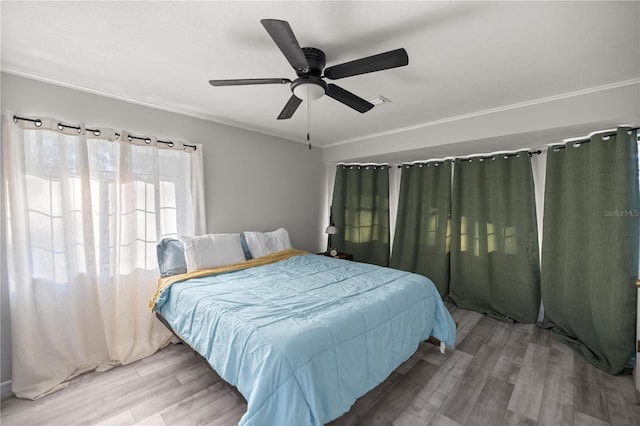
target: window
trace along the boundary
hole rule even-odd
[[[148,312],[148,302],[156,289],[158,276],[155,245],[164,236],[192,235],[203,231],[201,150],[171,148],[153,140],[135,139],[124,132],[116,139],[115,131],[108,129],[92,132],[60,124],[52,119],[32,120],[13,120],[5,115],[3,122],[4,180],[7,210],[7,251],[12,333],[22,337],[13,342],[14,355],[21,361],[13,364],[13,390],[19,396],[35,398],[52,389],[78,371],[97,367],[106,362],[130,363],[153,353],[171,339],[171,334]],[[42,370],[41,365],[55,365],[56,369]]]

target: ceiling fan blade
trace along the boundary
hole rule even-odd
[[[361,113],[367,112],[375,106],[373,104],[342,88],[334,84],[328,84],[326,95],[356,110]]]
[[[309,64],[288,22],[280,20],[270,19],[264,19],[260,21],[264,27],[286,58],[292,67],[297,71],[304,73],[308,72],[310,68]]]
[[[283,109],[280,114],[277,118],[278,120],[291,118],[301,103],[303,101],[294,95],[292,95]]]
[[[363,58],[326,68],[324,72],[324,76],[332,80],[367,73],[408,65],[408,56],[406,50],[402,48],[391,51]]]
[[[209,83],[213,86],[230,86],[247,85],[270,84],[287,84],[291,83],[291,80],[283,78],[263,78],[261,79],[239,79],[217,80],[209,80]]]

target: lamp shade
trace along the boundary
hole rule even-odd
[[[336,226],[331,225],[326,228],[325,233],[332,235],[338,233],[338,230]]]

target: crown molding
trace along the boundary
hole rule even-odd
[[[414,125],[339,141],[321,147],[314,145],[314,147],[325,149],[374,138],[392,135],[414,130],[502,112],[515,110],[535,105],[558,101],[588,94],[601,92],[627,86],[640,85],[640,77],[632,79],[621,81],[537,99],[508,105],[421,123]],[[307,145],[309,142],[290,138],[263,129],[245,125],[234,121],[206,115],[165,105],[150,102],[73,83],[63,81],[11,68],[5,66],[0,68],[1,72],[72,89],[138,105],[186,116],[277,138]]]
[[[369,139],[397,134],[414,130],[443,124],[502,112],[515,110],[526,107],[568,99],[579,96],[606,91],[627,86],[640,85],[640,78],[636,78],[608,84],[552,96],[540,98],[532,100],[465,114],[439,119],[401,128],[394,129],[389,131],[370,134],[366,136],[344,140],[327,145],[323,148],[329,148]]]
[[[175,107],[145,101],[120,94],[108,92],[77,84],[59,80],[7,67],[0,67],[1,72],[46,83],[101,96],[146,107],[186,116],[211,122],[256,133],[275,137],[284,140],[296,142],[306,145],[309,142],[289,138],[258,128],[256,128],[232,121],[180,109]],[[317,148],[322,148],[317,146],[313,145]]]

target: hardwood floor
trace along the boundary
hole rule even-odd
[[[631,376],[611,376],[593,367],[568,348],[552,339],[549,332],[530,325],[502,323],[474,312],[450,308],[458,326],[457,348],[442,355],[435,346],[425,343],[384,382],[358,400],[348,413],[330,423],[331,426],[362,425],[387,425],[402,426],[425,425],[541,425],[594,425],[640,425],[640,408]],[[247,409],[244,400],[188,349],[181,345],[170,345],[149,358],[102,373],[93,372],[77,377],[63,390],[36,401],[30,401],[13,398],[2,401],[0,423],[6,425],[235,425]]]

